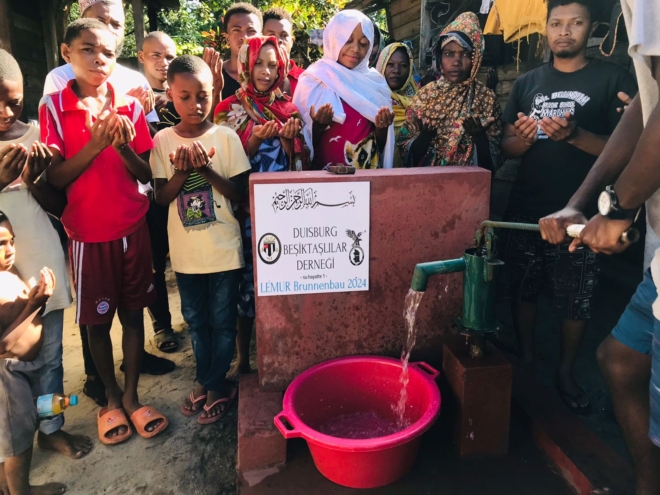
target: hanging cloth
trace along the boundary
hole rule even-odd
[[[511,43],[526,38],[530,35],[536,33],[546,35],[547,11],[547,3],[543,0],[495,0],[487,20],[484,30],[484,35],[503,35],[505,43]]]

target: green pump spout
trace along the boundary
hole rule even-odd
[[[483,254],[481,249],[470,248],[465,251],[462,258],[442,261],[428,262],[417,264],[414,271],[411,285],[411,289],[418,292],[426,292],[430,276],[460,272],[463,272],[463,304],[461,317],[454,320],[461,332],[471,335],[480,335],[499,331],[499,326],[496,320],[495,307],[497,288],[497,274],[503,263],[495,258],[489,259]]]
[[[497,258],[495,228],[538,231],[539,227],[535,224],[527,224],[484,221],[475,234],[475,247],[465,250],[463,256],[458,259],[420,263],[415,266],[410,289],[419,292],[426,292],[430,276],[436,275],[463,272],[463,301],[461,317],[454,320],[460,332],[474,338],[470,350],[471,355],[477,357],[483,355],[484,347],[484,335],[502,330],[496,319],[495,305],[497,298],[497,279],[503,262]]]
[[[415,266],[411,285],[411,289],[420,292],[425,292],[428,285],[428,281],[431,276],[465,271],[466,267],[466,262],[464,258],[449,260],[420,263]]]

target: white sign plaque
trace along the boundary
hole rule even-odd
[[[257,274],[256,289],[258,296],[268,296],[313,293],[369,291],[369,268],[370,182],[326,182],[321,183],[269,184],[254,184],[255,229]]]

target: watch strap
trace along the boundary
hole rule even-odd
[[[606,216],[612,220],[625,220],[632,219],[636,220],[642,207],[630,209],[624,209],[620,207],[618,197],[615,191],[613,186],[606,186],[606,192],[610,195],[611,201],[611,206],[609,211]]]

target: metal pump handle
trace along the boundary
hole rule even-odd
[[[532,231],[540,232],[540,228],[538,224],[490,221],[484,221],[481,227],[492,228],[499,228]],[[620,241],[624,243],[636,243],[640,238],[640,234],[638,229],[631,227],[621,235]],[[566,231],[568,236],[575,238],[579,236],[585,225],[579,224],[568,225]]]
[[[620,239],[622,243],[633,243],[637,242],[640,238],[640,234],[638,229],[634,228],[630,228],[622,233]],[[575,224],[567,226],[566,232],[569,237],[575,238],[579,237],[581,233],[585,226],[580,224]]]

